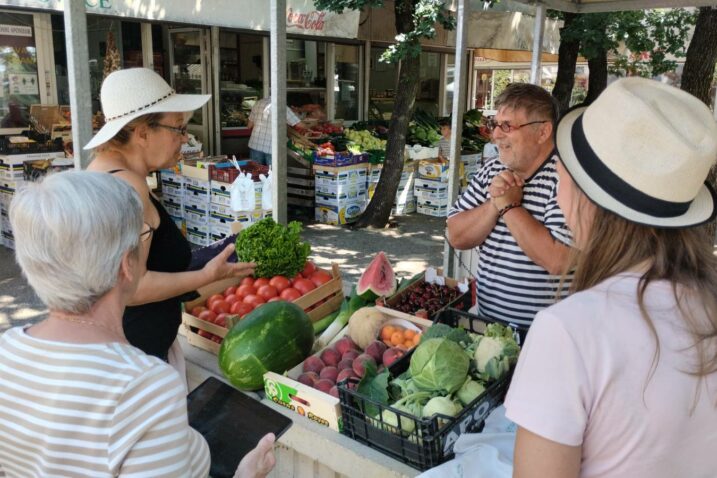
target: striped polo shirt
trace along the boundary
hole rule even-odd
[[[0,338],[0,463],[0,473],[10,477],[45,477],[76,476],[97,478],[104,477],[207,477],[209,470],[210,459],[208,447],[203,437],[188,425],[185,389],[176,371],[167,364],[129,345],[116,343],[96,344],[72,344],[38,339],[28,335],[21,327],[9,329]]]
[[[551,275],[543,268],[535,263],[525,254],[511,234],[503,219],[499,218],[496,225],[483,243],[478,248],[479,258],[477,274],[477,291],[478,313],[486,317],[504,319],[522,325],[530,325],[536,313],[555,302],[560,276]],[[557,203],[557,191],[558,177],[556,169],[558,156],[554,152],[524,184],[522,205],[534,218],[544,225],[555,239],[567,245],[571,243],[570,234],[565,224],[565,219]],[[487,160],[479,172],[474,176],[465,192],[457,199],[448,216],[478,207],[489,199],[488,189],[494,177],[507,169],[496,156]],[[561,297],[565,296],[570,284],[570,277],[565,283]]]

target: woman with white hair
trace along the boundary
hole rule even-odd
[[[142,245],[151,239],[152,229],[143,221],[142,204],[137,194],[127,183],[107,174],[88,172],[68,172],[48,176],[43,182],[31,184],[19,191],[10,206],[10,219],[16,239],[16,258],[30,285],[49,310],[47,318],[33,326],[12,328],[0,337],[0,474],[11,477],[52,476],[90,476],[94,477],[139,476],[196,477],[208,475],[210,459],[207,444],[199,433],[189,427],[184,386],[176,371],[163,361],[129,345],[122,328],[122,315],[125,305],[135,295],[145,268],[146,250]],[[270,433],[240,463],[236,476],[263,477],[274,467],[273,437]]]
[[[644,478],[717,477],[717,259],[713,254],[713,240],[700,225],[715,218],[715,192],[704,182],[717,157],[717,126],[708,107],[687,93],[651,80],[629,77],[612,83],[591,106],[570,111],[557,126],[556,143],[560,156],[558,201],[579,250],[570,297],[537,314],[520,356],[505,403],[508,417],[518,425],[513,469],[515,478],[581,478],[616,477]]]
[[[182,295],[215,281],[230,277],[240,278],[252,273],[254,264],[226,262],[234,251],[234,245],[229,245],[199,271],[187,271],[191,260],[191,247],[160,202],[151,192],[145,180],[151,172],[175,166],[181,158],[180,151],[182,144],[188,140],[186,124],[193,111],[203,106],[211,96],[178,94],[154,71],[142,67],[112,72],[103,82],[100,95],[106,123],[84,148],[94,150],[94,158],[87,170],[110,173],[130,184],[138,193],[143,205],[144,220],[153,231],[148,241],[147,267],[124,315],[123,327],[129,342],[149,354],[167,360],[170,348],[175,341],[181,318]],[[123,207],[121,203],[112,207]]]

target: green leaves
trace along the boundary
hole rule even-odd
[[[389,401],[388,388],[389,371],[386,367],[381,373],[377,373],[377,366],[369,361],[364,362],[365,372],[363,377],[357,387],[357,392],[362,395],[367,397],[383,405],[388,405]],[[379,408],[367,401],[366,400],[364,413],[369,416],[375,417],[379,415]]]
[[[310,245],[301,241],[300,234],[302,227],[298,221],[292,221],[286,227],[276,223],[272,218],[266,218],[240,232],[236,241],[236,252],[239,262],[254,262],[258,265],[255,270],[255,277],[271,277],[278,275],[292,277],[302,270],[311,251]]]

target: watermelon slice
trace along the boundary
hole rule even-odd
[[[382,251],[377,254],[369,265],[362,274],[356,287],[356,292],[364,301],[373,301],[380,297],[386,297],[392,295],[396,292],[397,285],[393,269],[385,254]]]

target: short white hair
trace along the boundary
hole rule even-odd
[[[80,171],[69,171],[50,175],[38,183],[30,183],[18,191],[11,204],[9,214],[15,240],[16,259],[32,288],[49,309],[73,313],[85,313],[99,299],[116,286],[121,260],[124,254],[137,249],[143,221],[142,204],[135,190],[127,183],[107,173]]]

